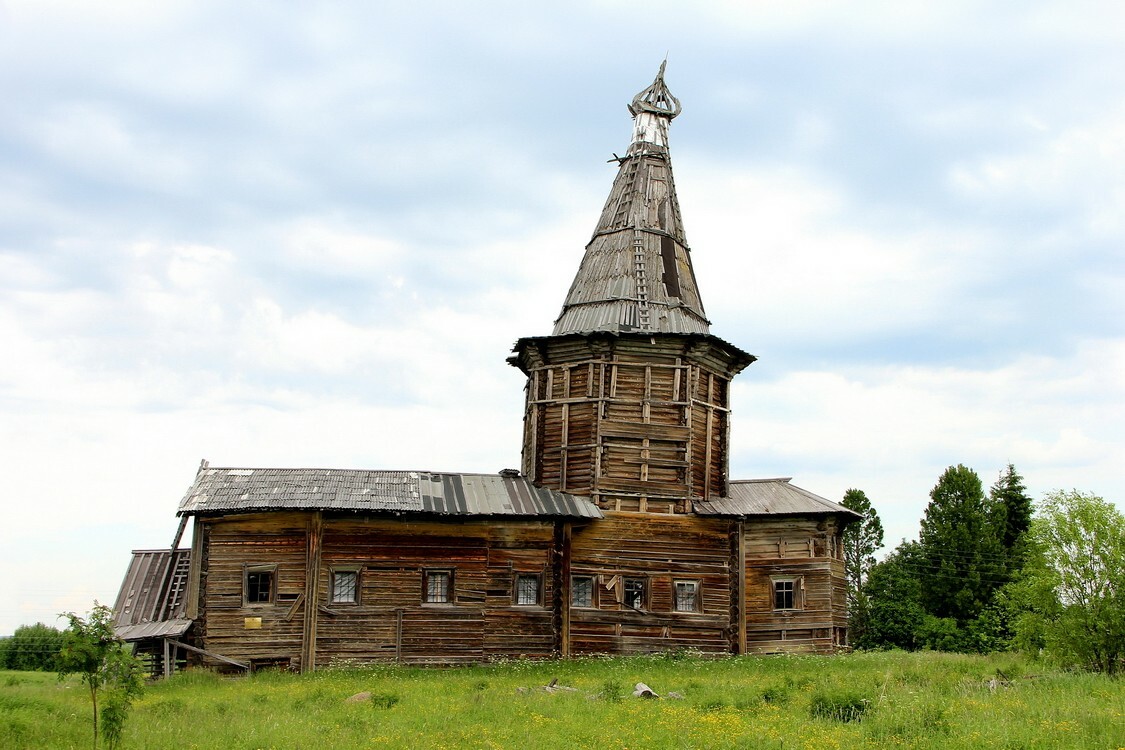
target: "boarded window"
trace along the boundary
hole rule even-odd
[[[701,611],[700,600],[700,587],[698,581],[674,581],[674,610],[678,612],[697,612]]]
[[[357,570],[338,570],[332,572],[331,597],[331,603],[358,603],[358,583],[359,575]]]
[[[249,566],[244,569],[244,605],[273,603],[276,592],[276,566]]]
[[[596,606],[594,596],[595,589],[594,584],[594,578],[590,576],[574,576],[571,580],[571,604],[573,607],[586,608],[592,608]]]
[[[642,578],[627,578],[624,580],[623,599],[623,603],[630,608],[640,610],[645,608],[646,586],[646,581]]]
[[[540,602],[540,576],[535,574],[520,574],[516,576],[514,598],[515,605],[538,605]]]
[[[430,569],[424,573],[424,603],[452,603],[452,572],[447,570],[436,571]]]

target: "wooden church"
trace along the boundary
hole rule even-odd
[[[361,470],[218,468],[203,463],[178,509],[181,527],[170,550],[136,551],[116,603],[117,631],[169,671],[186,660],[221,668],[275,666],[306,670],[342,662],[467,663],[502,657],[558,657],[688,650],[717,654],[764,652],[830,652],[846,643],[845,584],[841,530],[857,517],[849,510],[780,479],[729,481],[730,381],[756,358],[710,333],[682,224],[669,155],[668,127],[682,107],[665,85],[663,65],[654,82],[629,103],[634,134],[552,333],[519,339],[508,362],[526,375],[522,468],[490,475]],[[178,549],[188,518],[194,519],[190,549]]]

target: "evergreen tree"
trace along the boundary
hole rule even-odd
[[[921,602],[921,590],[916,571],[922,566],[920,548],[917,543],[904,541],[884,560],[871,568],[864,587],[868,608],[867,628],[853,641],[857,647],[866,649],[899,648],[912,650],[921,646],[920,635],[927,616]]]
[[[1010,580],[1022,566],[1026,555],[1024,538],[1030,526],[1033,512],[1033,503],[1026,491],[1022,476],[1016,471],[1014,466],[1010,462],[990,489],[989,498],[995,531],[1003,548],[1006,559],[1005,576]]]
[[[883,546],[883,527],[878,514],[863,491],[856,489],[848,489],[841,505],[859,514],[861,518],[847,526],[842,535],[846,576],[848,584],[847,591],[850,638],[854,644],[861,642],[864,638],[869,618],[869,598],[863,589],[870,571],[876,564],[874,552]]]
[[[952,618],[961,626],[976,618],[991,599],[994,590],[1004,581],[1003,548],[978,475],[963,465],[948,467],[930,493],[931,499],[921,523],[919,542],[921,555],[920,576],[922,602],[928,613],[939,618]]]

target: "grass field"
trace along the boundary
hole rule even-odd
[[[510,663],[458,669],[373,668],[324,670],[308,677],[273,672],[233,680],[196,670],[150,686],[130,716],[122,745],[126,748],[495,748],[636,748],[775,748],[811,750],[842,748],[966,748],[1096,750],[1125,749],[1125,682],[1096,675],[1062,673],[1006,655],[981,657],[928,653],[891,653],[824,657],[745,657],[716,660],[658,657]],[[87,693],[78,682],[40,673],[0,672],[0,748],[90,748],[90,711]],[[665,697],[647,700],[631,696],[636,682],[644,682]],[[345,699],[364,690],[371,693],[370,700],[348,704]],[[572,690],[544,691],[551,679]]]

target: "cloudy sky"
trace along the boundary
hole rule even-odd
[[[1125,504],[1125,8],[1118,2],[732,2],[262,3],[0,0],[0,632],[114,599],[131,549],[168,546],[176,529],[175,509],[200,464],[493,471],[519,465],[523,378],[503,361],[517,337],[549,333],[613,178],[612,154],[626,149],[632,128],[625,106],[668,55],[667,83],[685,107],[672,129],[673,162],[695,268],[713,332],[759,357],[734,387],[733,478],[792,476],[798,485],[837,501],[848,487],[864,488],[884,519],[889,543],[914,536],[930,490],[945,467],[964,462],[990,484],[1011,460],[1034,494],[1073,486]]]

